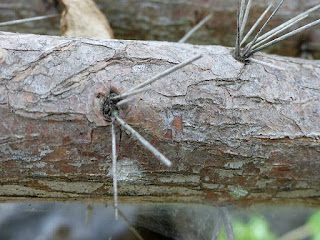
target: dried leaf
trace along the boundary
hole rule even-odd
[[[0,63],[4,62],[6,58],[7,54],[7,51],[5,49],[1,48],[0,49]]]
[[[103,13],[99,9],[93,0],[60,0],[64,9],[61,16],[60,25],[62,35],[67,36],[88,37],[109,39],[113,38],[113,33],[108,21]]]

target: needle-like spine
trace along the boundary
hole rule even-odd
[[[182,43],[183,43],[187,41],[194,33],[195,32],[205,24],[213,15],[213,13],[211,13],[203,19],[190,30],[177,42]]]
[[[112,97],[110,98],[113,100],[123,99],[127,97],[135,95],[140,93],[143,92],[150,90],[153,87],[149,86],[148,86],[138,89],[130,91],[128,91],[122,94]]]
[[[240,32],[240,40],[242,40],[243,35],[246,25],[248,18],[252,3],[252,0],[248,0],[248,1],[245,12],[241,25]],[[241,44],[240,42],[240,46],[241,48]]]
[[[261,15],[251,28],[246,35],[242,40],[240,45],[242,46],[251,35],[253,32],[257,27],[263,19],[268,12],[269,12],[272,7],[272,5],[269,5],[267,8]]]
[[[128,97],[130,98],[126,98],[120,101],[116,104],[116,107],[119,107],[129,102],[133,101],[134,97]]]
[[[36,21],[52,18],[57,17],[60,15],[58,14],[52,14],[50,15],[40,16],[28,18],[15,20],[4,22],[0,23],[0,27],[2,26],[6,26],[11,25],[23,23],[34,21]]]
[[[241,6],[241,0],[238,0],[237,9],[237,32],[236,36],[235,51],[235,57],[236,59],[240,59],[240,30],[241,26],[240,19],[240,13],[241,9],[240,4]]]
[[[275,9],[267,20],[260,29],[253,40],[254,41],[252,41],[248,44],[246,46],[244,51],[243,52],[243,56],[250,55],[250,51],[252,47],[256,42],[258,38],[263,30],[271,20],[273,17],[277,12],[281,6],[284,1],[285,0],[281,0]]]
[[[121,210],[117,208],[114,209],[117,210],[119,213],[119,215],[124,221],[135,236],[140,240],[144,240],[142,236],[139,233],[131,224],[129,220]]]
[[[253,58],[249,58],[245,60],[247,60],[247,61],[256,63],[261,65],[270,67],[276,69],[284,71],[285,69],[278,66],[274,65],[270,63],[269,63],[259,60]]]
[[[252,50],[250,54],[251,56],[254,53],[259,51],[265,48],[275,44],[282,40],[283,40],[294,35],[312,27],[318,24],[320,24],[320,19],[317,20],[311,23],[297,29],[284,35],[273,40],[257,48]]]
[[[259,40],[258,38],[258,42],[251,48],[253,49],[268,41],[270,39],[279,34],[285,30],[289,28],[297,23],[302,20],[308,17],[308,14],[304,14],[306,15],[300,16],[302,17],[296,20],[296,21],[289,23],[291,24],[285,25],[287,26],[283,28],[278,30],[278,31],[273,32],[273,34],[272,34],[260,41]]]
[[[275,32],[276,32],[284,28],[288,28],[286,27],[293,22],[294,22],[298,19],[302,20],[304,15],[308,15],[313,12],[319,9],[320,9],[320,4],[316,5],[316,6],[311,8],[306,11],[301,13],[295,17],[290,19],[287,21],[283,23],[277,27],[271,30],[259,37],[257,41],[260,41],[265,38],[269,36]]]
[[[164,77],[172,73],[193,62],[197,60],[203,56],[200,54],[197,55],[187,60],[186,61],[176,65],[166,70],[151,78],[141,83],[127,91],[127,92],[131,92],[138,89],[142,88],[154,82],[159,79]]]
[[[173,166],[172,165],[172,162],[169,160],[161,153],[154,147],[144,138],[136,131],[122,119],[116,114],[118,113],[114,113],[113,115],[118,122],[127,130],[131,133],[131,135],[135,137],[136,139],[140,141],[141,144],[145,147],[155,156],[162,162],[169,167]]]
[[[115,127],[115,118],[116,117],[112,116],[111,130],[112,144],[112,169],[113,181],[114,203],[115,215],[115,219],[118,220],[118,196],[117,179],[117,170],[116,165],[117,159],[116,146]],[[113,114],[115,114],[114,112]]]

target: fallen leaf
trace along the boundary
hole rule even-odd
[[[113,38],[113,33],[108,21],[104,14],[101,12],[93,0],[59,0],[64,9],[61,16],[60,25],[61,31],[63,36],[70,36],[85,37],[98,38],[109,39]]]
[[[1,48],[0,49],[0,63],[4,62],[6,58],[7,54],[7,51],[5,49]]]

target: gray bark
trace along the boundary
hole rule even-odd
[[[173,168],[166,168],[135,140],[118,126],[117,135],[119,186],[120,201],[188,202],[218,204],[228,203],[241,204],[292,202],[319,205],[320,191],[320,139],[320,62],[256,53],[255,58],[280,66],[284,71],[255,64],[245,65],[235,60],[232,55],[233,49],[219,46],[201,46],[178,43],[83,39],[2,33],[0,37],[1,47],[7,50],[7,58],[0,65],[0,193],[2,201],[22,198],[39,199],[86,199],[99,200],[112,199],[110,123],[103,118],[101,107],[104,99],[111,90],[122,93],[146,79],[201,52],[203,57],[192,64],[154,83],[152,90],[136,96],[134,100],[120,109],[119,115],[173,162]]]

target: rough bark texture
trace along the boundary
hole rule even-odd
[[[213,10],[214,16],[207,24],[196,32],[189,42],[195,44],[217,44],[225,46],[234,46],[235,42],[236,24],[236,9],[237,5],[235,0],[173,0],[169,1],[149,0],[111,0],[107,1],[101,0],[95,0],[100,8],[106,15],[109,21],[117,39],[133,39],[148,40],[177,41],[190,29]],[[53,13],[57,12],[52,0],[29,0],[27,5],[23,0],[2,0],[0,7],[0,21],[6,21],[20,18]],[[306,40],[311,43],[319,43],[320,35],[320,28],[316,27],[304,33],[288,39],[272,47],[265,50],[272,53],[290,56],[301,56],[299,51],[302,40]],[[275,17],[268,25],[266,29],[272,28],[306,10],[318,4],[319,0],[291,0],[285,2]],[[34,22],[26,24],[15,25],[1,28],[2,31],[45,34],[60,35],[58,18],[39,22]],[[269,4],[270,0],[255,0],[249,17],[248,26],[252,26],[256,20]],[[306,23],[319,18],[320,10],[311,14],[303,23]],[[316,58],[320,58],[320,53],[314,50],[313,55]]]
[[[119,186],[120,201],[148,201],[165,202],[178,201],[217,204],[227,203],[244,204],[291,201],[319,205],[320,191],[320,103],[320,62],[281,57],[257,53],[256,58],[280,66],[286,70],[282,71],[254,64],[245,65],[236,61],[232,56],[232,49],[219,46],[198,46],[174,43],[107,40],[96,40],[1,33],[0,41],[7,54],[6,60],[0,64],[0,194],[3,201],[21,198],[40,199],[108,199],[112,197],[110,123],[103,119],[101,108],[104,99],[111,90],[121,93],[152,76],[199,53],[204,54],[201,59],[153,84],[153,90],[141,94],[120,110],[120,115],[173,162],[173,168],[165,167],[134,139],[118,126],[117,135]]]

